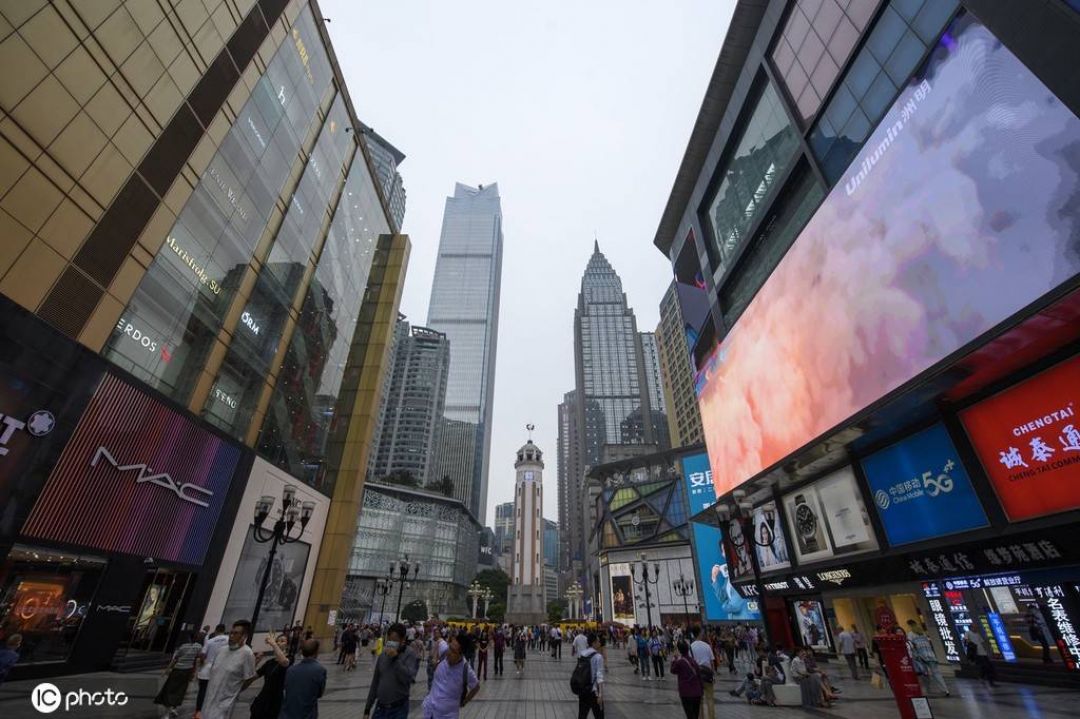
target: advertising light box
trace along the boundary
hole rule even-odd
[[[1080,507],[1080,420],[1075,415],[1080,392],[1080,355],[1051,368],[1022,383],[978,403],[960,413],[960,418],[1009,518],[1016,521],[1047,515]]]
[[[862,499],[851,467],[844,467],[811,484],[785,495],[783,501],[796,554],[800,564],[812,563],[836,556],[849,555],[877,549],[878,545],[871,528],[868,512]]]
[[[696,557],[697,579],[704,602],[706,620],[711,622],[733,620],[760,620],[760,615],[756,599],[746,599],[731,583],[728,566],[723,547],[720,528],[696,522],[691,522]]]
[[[715,503],[716,495],[707,453],[700,453],[682,457],[681,461],[684,480],[689,502],[690,514],[693,515],[707,509]]]
[[[140,390],[109,374],[101,381],[32,510],[23,530],[23,535],[87,547],[191,564],[202,563],[241,456],[240,448],[209,431]]]
[[[959,456],[944,426],[936,423],[931,427],[903,440],[864,459],[862,465],[870,487],[874,506],[881,520],[890,544],[902,545],[987,526],[988,520]]]
[[[721,495],[777,463],[990,330],[1080,272],[1080,253],[1075,252],[1076,226],[1080,219],[1080,168],[1074,153],[1080,142],[1080,120],[979,22],[969,15],[956,20],[933,51],[923,72],[905,87],[866,144],[713,354],[703,361],[695,382],[717,495]]]

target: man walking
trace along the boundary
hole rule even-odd
[[[318,719],[318,700],[325,691],[327,672],[317,659],[320,644],[318,640],[311,638],[303,641],[300,648],[302,659],[288,668],[285,678],[283,700],[279,719]]]
[[[604,685],[605,681],[604,658],[600,652],[601,646],[599,635],[591,631],[585,635],[588,646],[578,655],[578,664],[586,660],[590,671],[589,682],[581,682],[584,686],[576,686],[576,679],[579,671],[576,665],[572,679],[572,688],[578,694],[578,719],[586,719],[591,711],[594,719],[604,719],[603,701]]]
[[[402,645],[402,639],[405,634],[404,627],[400,624],[394,624],[389,628],[383,652],[377,659],[363,714],[365,719],[372,715],[372,707],[375,706],[374,719],[405,719],[409,712],[409,695],[419,667],[419,659],[408,645]]]
[[[936,653],[930,640],[914,620],[908,620],[908,643],[915,667],[918,674],[926,677],[928,690],[932,681],[936,682],[946,696],[950,696],[949,688],[941,673]]]
[[[437,665],[431,689],[423,703],[423,719],[458,719],[460,708],[465,706],[479,691],[479,682],[472,668],[464,658],[472,638],[463,632],[451,638],[446,658]],[[524,649],[525,636],[521,636],[520,640]]]
[[[859,679],[856,661],[856,649],[854,636],[840,625],[836,626],[838,650],[847,663],[853,679],[857,680]]]
[[[852,629],[851,633],[854,641],[857,658],[862,669],[867,672],[870,672],[870,667],[866,641],[865,637],[861,633],[857,626]]]
[[[701,708],[699,714],[700,719],[715,719],[715,709],[714,688],[715,672],[717,665],[715,654],[709,644],[701,639],[700,634],[690,645],[691,656],[699,668],[699,674],[702,681],[703,691]]]
[[[251,623],[245,620],[234,622],[227,638],[227,645],[217,651],[209,667],[209,677],[202,712],[202,719],[229,719],[235,702],[246,681],[256,677],[254,653],[248,643],[251,631]]]
[[[996,687],[996,673],[987,651],[985,641],[981,634],[974,630],[974,625],[970,625],[964,635],[964,642],[968,660],[980,668],[980,678],[987,681],[991,687]]]
[[[561,660],[562,646],[562,633],[558,626],[553,626],[550,631],[550,645],[552,658],[556,658]]]
[[[226,646],[229,640],[224,624],[217,624],[213,632],[203,640],[203,649],[199,659],[199,669],[196,675],[198,684],[195,717],[197,719],[201,716],[201,712],[205,699],[210,673],[210,668],[219,650]]]

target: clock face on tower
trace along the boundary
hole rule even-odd
[[[534,480],[534,472],[529,470],[524,472],[523,477],[525,481],[530,481]]]

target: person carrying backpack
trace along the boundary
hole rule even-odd
[[[636,639],[638,659],[638,664],[641,671],[642,680],[649,681],[649,663],[650,659],[649,654],[648,641],[643,632],[639,632]]]
[[[658,680],[664,679],[664,648],[663,643],[658,635],[654,634],[649,642],[649,653],[652,659],[653,673],[654,677]]]
[[[598,633],[589,631],[586,636],[588,644],[587,648],[579,654],[570,681],[571,691],[578,696],[578,719],[586,719],[591,711],[594,719],[604,719],[603,700],[603,686],[605,682],[604,657],[600,652],[601,644]]]

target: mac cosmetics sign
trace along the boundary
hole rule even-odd
[[[875,505],[891,545],[901,545],[986,526],[988,521],[964,467],[944,425],[937,424],[863,459],[862,463]]]
[[[116,377],[105,374],[30,513],[22,532],[26,536],[91,548],[194,564],[202,562],[241,456],[241,449]]]

